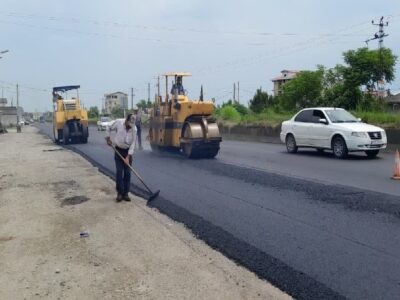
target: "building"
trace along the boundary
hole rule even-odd
[[[122,92],[116,92],[109,94],[105,94],[104,105],[104,110],[106,114],[111,114],[112,111],[114,107],[119,106],[123,109],[128,109],[128,95]]]
[[[280,75],[276,77],[271,80],[272,81],[274,85],[273,89],[274,93],[274,97],[275,96],[279,95],[282,91],[282,86],[287,82],[296,77],[299,72],[300,71],[286,70],[282,70]]]
[[[16,126],[17,122],[17,109],[16,107],[12,107],[2,106],[4,107],[0,107],[0,122],[1,122],[3,126],[7,127],[11,125],[14,126]]]
[[[400,92],[392,94],[391,94],[386,97],[385,99],[387,104],[390,105],[393,110],[400,110]]]
[[[7,106],[7,98],[0,98],[0,107],[4,107]]]

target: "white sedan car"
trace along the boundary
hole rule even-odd
[[[282,123],[280,138],[282,142],[286,144],[288,153],[295,153],[301,147],[316,148],[319,152],[327,149],[332,150],[335,157],[339,158],[343,158],[347,156],[348,152],[364,151],[370,158],[376,157],[381,149],[385,149],[387,145],[387,139],[385,130],[379,127],[364,123],[345,110],[340,108],[329,108],[322,107],[318,108],[309,108],[301,110],[289,120]]]
[[[114,121],[109,117],[101,117],[99,121],[97,123],[98,131],[101,131],[106,130],[107,126],[113,125],[112,124]]]

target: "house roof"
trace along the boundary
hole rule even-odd
[[[388,103],[400,103],[400,92],[396,93],[398,94],[393,94],[389,96],[388,96],[385,98]]]
[[[270,80],[274,82],[277,81],[291,79],[295,78],[299,72],[300,71],[294,70],[282,70],[280,75]]]
[[[191,76],[191,73],[185,72],[169,72],[162,75],[163,76]]]
[[[111,95],[120,94],[128,96],[127,95],[127,94],[119,91],[118,92],[110,93],[104,95]]]

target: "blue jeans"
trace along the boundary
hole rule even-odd
[[[130,189],[131,175],[129,167],[125,164],[119,156],[118,156],[116,152],[114,158],[115,159],[116,169],[116,189],[118,194],[124,195],[128,193]],[[124,149],[117,147],[116,146],[116,150],[125,158],[128,154],[128,149]],[[130,159],[130,166],[132,163],[132,159]]]

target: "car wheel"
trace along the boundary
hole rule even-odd
[[[291,153],[296,153],[298,149],[294,136],[292,134],[288,134],[286,138],[286,147],[288,152]]]
[[[365,151],[365,152],[369,159],[370,158],[374,158],[378,155],[379,151],[380,150],[369,150]]]
[[[344,139],[340,136],[336,136],[333,140],[332,143],[332,147],[333,153],[336,158],[344,158],[348,155],[348,151],[346,143]]]

